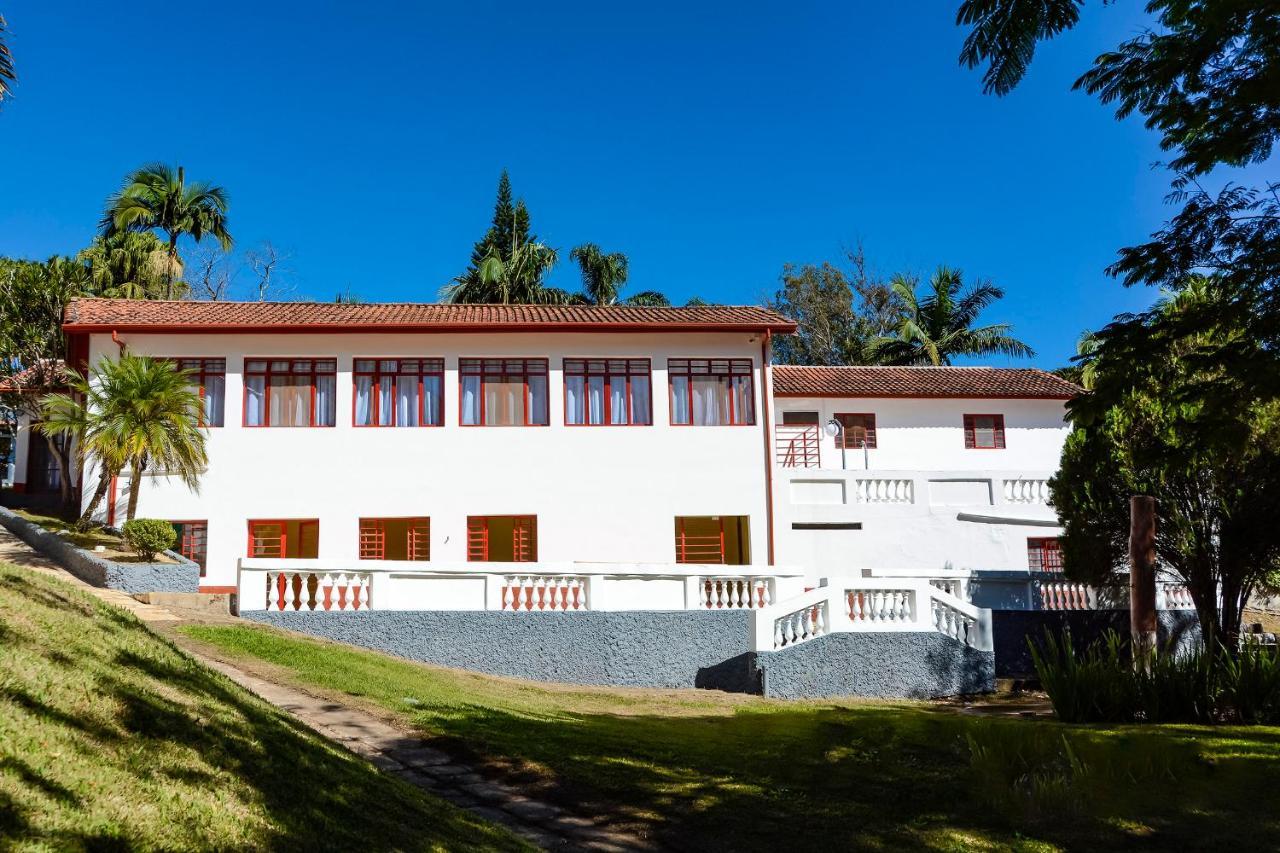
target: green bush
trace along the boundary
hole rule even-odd
[[[1144,668],[1134,667],[1127,644],[1112,630],[1082,650],[1075,649],[1069,631],[1058,637],[1047,630],[1042,644],[1030,643],[1035,670],[1060,720],[1075,723],[1100,722],[1189,722],[1204,723],[1227,722],[1261,723],[1280,722],[1280,650],[1248,644],[1234,654],[1220,646],[1213,652],[1200,647],[1181,651],[1170,645]]]
[[[121,530],[125,543],[146,561],[153,561],[156,554],[172,547],[176,540],[176,532],[172,524],[163,520],[142,518],[126,521]]]

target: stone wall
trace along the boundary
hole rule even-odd
[[[518,678],[579,684],[670,688],[697,687],[791,698],[823,698],[837,696],[911,697],[919,698],[989,691],[993,686],[993,657],[937,633],[833,634],[778,652],[756,653],[750,650],[751,613],[742,611],[659,611],[552,613],[518,613],[483,611],[393,611],[343,612],[245,611],[244,618],[418,661]]]
[[[994,653],[978,651],[940,633],[886,632],[882,633],[841,633],[822,636],[791,648],[756,655],[764,695],[785,698],[824,698],[850,695],[891,698],[927,698],[988,692],[994,689]]]
[[[1079,648],[1099,639],[1109,630],[1114,630],[1127,640],[1130,630],[1128,610],[1107,609],[1090,611],[1054,611],[992,610],[992,621],[996,676],[1004,678],[1032,677],[1035,672],[1027,639],[1040,642],[1047,629],[1057,634],[1069,629],[1075,646]],[[1159,628],[1157,636],[1162,647],[1171,642],[1177,648],[1186,648],[1197,644],[1200,639],[1198,620],[1195,611],[1158,611]]]
[[[87,583],[130,593],[154,592],[197,592],[199,585],[199,566],[172,551],[164,552],[176,563],[119,563],[102,558],[73,544],[58,534],[53,533],[5,508],[0,506],[0,524],[29,545]]]
[[[415,660],[498,675],[576,684],[655,687],[707,687],[737,692],[756,692],[749,652],[749,611],[658,611],[550,613],[516,613],[496,611],[393,611],[339,612],[247,611],[240,614],[246,618]]]

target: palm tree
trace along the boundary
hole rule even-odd
[[[135,518],[142,474],[149,468],[161,469],[168,476],[178,476],[188,487],[198,491],[200,476],[207,464],[204,429],[200,425],[203,408],[198,393],[192,390],[190,375],[170,361],[123,354],[116,360],[104,359],[93,368],[88,378],[72,373],[68,383],[73,393],[48,395],[43,402],[44,431],[75,437],[81,459],[95,458],[100,466],[98,486],[79,523],[87,526],[105,494],[111,479],[127,468],[131,478],[126,520]]]
[[[523,304],[550,304],[568,302],[571,296],[562,290],[543,286],[543,277],[559,261],[556,249],[534,242],[515,245],[506,259],[492,248],[479,263],[478,275],[473,278],[459,276],[443,293],[449,301],[456,303]]]
[[[600,305],[611,305],[618,303],[620,291],[628,278],[628,258],[622,253],[604,253],[597,244],[586,243],[571,250],[570,258],[578,264],[581,272],[583,292],[589,304]]]
[[[165,296],[173,279],[182,275],[183,268],[180,262],[175,265],[168,255],[164,243],[151,233],[118,232],[110,237],[98,237],[77,255],[77,260],[87,265],[90,271],[94,293],[101,296],[130,299],[159,299]]]
[[[16,82],[16,74],[11,53],[3,40],[3,34],[6,27],[6,20],[0,15],[0,101],[11,94],[11,82]]]
[[[160,230],[167,236],[170,265],[166,273],[166,298],[173,298],[173,270],[178,263],[177,244],[180,236],[189,235],[198,243],[206,235],[213,236],[227,251],[234,241],[227,229],[226,213],[228,201],[225,189],[202,182],[186,184],[183,166],[175,170],[166,164],[154,163],[137,170],[128,177],[120,191],[109,199],[101,223],[102,236],[109,238],[119,232]]]
[[[1035,354],[1028,345],[1010,335],[1011,324],[996,324],[978,327],[973,325],[984,309],[1004,296],[1003,290],[987,282],[977,282],[965,287],[959,270],[942,266],[931,277],[927,294],[922,299],[917,293],[917,281],[914,277],[895,276],[891,283],[894,294],[903,301],[904,312],[895,337],[881,340],[875,347],[876,360],[883,364],[898,365],[949,365],[955,357],[1001,354],[1018,357],[1030,357]]]

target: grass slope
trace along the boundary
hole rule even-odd
[[[183,627],[182,633],[247,665],[335,696],[357,697],[437,738],[472,750],[515,775],[542,782],[551,796],[604,810],[649,830],[660,843],[684,850],[785,850],[817,844],[825,849],[1029,850],[1086,849],[1255,849],[1280,839],[1280,809],[1274,808],[1280,784],[1280,729],[1175,727],[1094,728],[1012,719],[980,719],[920,703],[822,702],[791,703],[703,691],[636,691],[542,685],[437,668],[253,625]]]
[[[97,850],[338,850],[521,849],[523,845],[509,834],[391,777],[319,737],[152,634],[133,617],[67,585],[0,562],[0,849]]]

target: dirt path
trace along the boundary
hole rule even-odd
[[[272,681],[205,654],[174,629],[187,622],[240,621],[231,617],[216,618],[205,614],[185,614],[179,609],[142,603],[126,593],[90,586],[38,553],[7,531],[0,527],[0,559],[72,584],[106,602],[134,614],[144,624],[182,647],[189,654],[251,692],[293,716],[318,733],[370,761],[374,765],[479,816],[505,826],[541,848],[553,850],[630,851],[655,849],[654,845],[632,835],[618,832],[591,817],[575,815],[507,784],[487,779],[474,767],[424,743],[422,739],[363,710]]]

